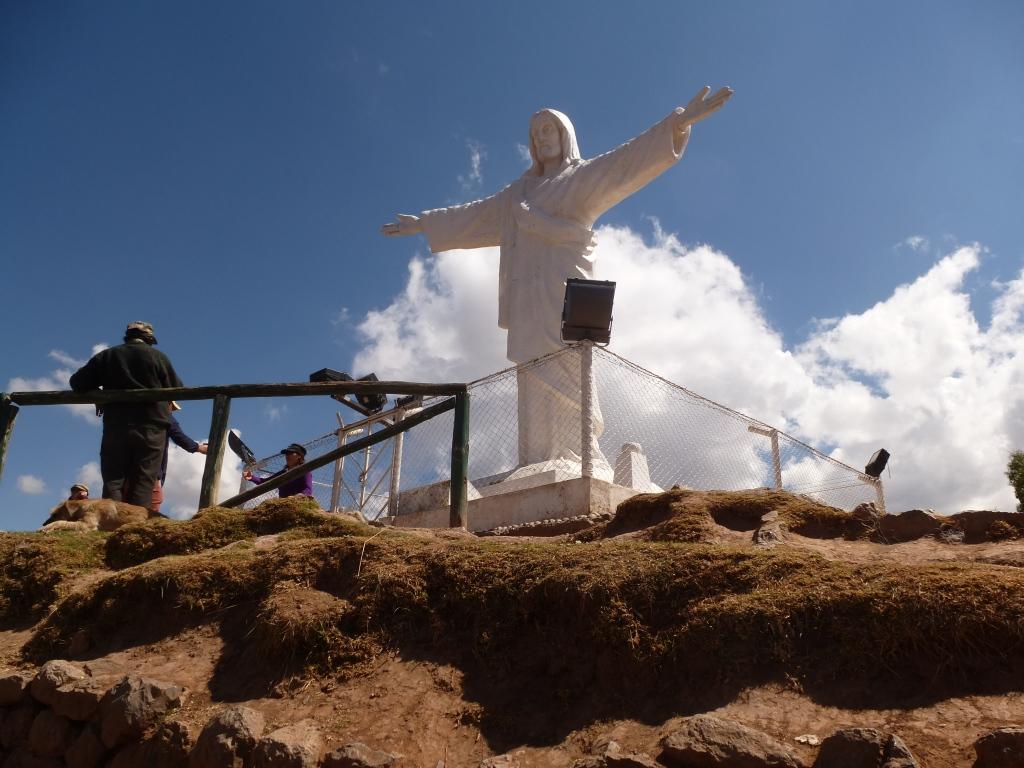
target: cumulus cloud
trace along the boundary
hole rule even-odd
[[[767,321],[749,281],[727,255],[704,244],[689,248],[656,226],[649,239],[630,229],[606,226],[598,229],[598,277],[618,281],[612,351],[677,384],[776,427],[857,468],[881,445],[893,452],[885,493],[891,510],[928,506],[947,513],[970,508],[1016,508],[1004,474],[1008,451],[1024,446],[1024,275],[996,286],[989,324],[984,328],[972,310],[965,278],[978,267],[984,249],[976,245],[955,248],[914,281],[895,288],[889,298],[860,312],[818,322],[804,341],[789,347]],[[364,342],[352,368],[375,371],[383,378],[431,381],[472,380],[506,367],[503,332],[496,327],[497,250],[481,249],[412,258],[406,287],[383,309],[369,312],[357,326]]]
[[[100,495],[102,491],[102,478],[98,462],[93,461],[81,466],[76,474],[75,483],[84,484],[90,488],[90,495],[95,497]]]
[[[46,492],[47,488],[45,482],[39,477],[32,475],[20,475],[16,481],[16,486],[18,490],[26,494],[33,495],[40,495]]]
[[[523,164],[524,168],[529,168],[532,164],[533,160],[528,147],[524,144],[516,142],[515,147],[517,155]]]
[[[185,519],[194,515],[198,508],[199,495],[204,469],[206,456],[200,453],[190,454],[171,443],[168,448],[168,467],[166,481],[164,488],[164,502],[160,512],[175,519]],[[241,464],[230,452],[225,452],[217,498],[224,500],[238,493],[241,480]]]
[[[484,145],[474,139],[466,139],[466,146],[469,153],[469,172],[457,175],[457,179],[463,192],[467,194],[478,191],[482,185],[483,180],[482,163],[487,155]]]
[[[52,360],[56,361],[60,366],[46,375],[34,378],[26,377],[12,377],[8,383],[8,391],[49,391],[66,390],[70,388],[69,379],[76,370],[85,364],[86,360],[80,359],[61,350],[51,350],[47,356]],[[99,424],[100,420],[96,415],[94,406],[86,404],[62,406],[91,424]],[[91,355],[107,347],[106,343],[93,345]]]

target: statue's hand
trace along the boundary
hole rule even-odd
[[[709,97],[710,87],[705,85],[691,100],[682,112],[677,112],[675,129],[680,132],[711,115],[722,107],[734,93],[730,87],[723,87],[713,95]]]
[[[390,222],[381,226],[380,233],[386,236],[404,236],[413,235],[423,232],[423,227],[418,216],[403,214],[398,214],[396,218],[397,222]]]

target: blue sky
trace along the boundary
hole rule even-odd
[[[127,320],[147,319],[187,384],[295,381],[324,366],[347,369],[385,360],[388,349],[366,321],[408,300],[410,259],[422,260],[437,287],[444,277],[420,240],[385,240],[376,229],[395,214],[466,201],[496,191],[522,172],[528,115],[545,105],[571,116],[585,157],[608,150],[654,123],[704,85],[731,85],[737,93],[722,112],[697,127],[683,161],[600,221],[658,247],[660,232],[676,236],[677,257],[704,243],[739,270],[758,326],[785,356],[831,355],[827,374],[806,363],[802,371],[841,398],[835,371],[869,387],[879,407],[900,406],[899,359],[885,370],[854,361],[822,329],[860,327],[884,348],[884,327],[929,305],[888,303],[964,245],[978,244],[943,291],[966,304],[964,354],[971,354],[1024,263],[1024,6],[1015,2],[547,3],[115,2],[5,3],[0,8],[0,253],[3,269],[1,388],[16,380],[54,379],[101,343],[117,343]],[[25,408],[20,414],[0,491],[1,528],[33,527],[98,450],[99,428],[64,408]],[[259,455],[330,430],[335,415],[330,402],[236,401],[231,418]],[[843,449],[844,434],[799,413],[798,396],[766,396],[753,373],[739,390],[670,360],[663,371],[679,383],[738,408],[761,408],[806,438]],[[984,369],[950,371],[949,378],[977,380],[976,400],[1016,401],[1020,359],[991,336],[985,360],[1011,359],[1003,390],[986,391]],[[414,380],[489,372],[468,342],[452,353],[467,365],[390,371]],[[182,411],[182,424],[197,439],[208,429],[209,406],[195,404]],[[955,500],[1007,498],[991,473]],[[1000,451],[1021,436],[1013,404],[1001,416]],[[861,464],[861,446],[887,436],[850,437],[845,458]],[[928,458],[905,497],[928,496]],[[999,337],[1017,338],[1020,316]],[[924,373],[905,392],[930,387]],[[495,291],[483,278],[474,290]]]

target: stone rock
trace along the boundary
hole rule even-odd
[[[176,768],[188,764],[189,752],[195,742],[187,725],[178,721],[168,721],[161,726],[152,737],[142,742],[131,743],[123,747],[108,764],[106,768],[136,768],[140,766],[147,768]]]
[[[65,753],[64,758],[68,768],[97,768],[102,762],[106,754],[107,750],[101,740],[99,728],[96,724],[90,724],[85,727]]]
[[[824,740],[813,768],[879,768],[884,759],[889,736],[875,729],[867,728],[852,728],[839,730]]]
[[[39,756],[34,754],[27,746],[19,746],[11,751],[3,763],[3,768],[63,768],[64,765],[62,761],[56,758]]]
[[[697,715],[683,720],[679,728],[663,738],[660,743],[662,750],[658,760],[671,768],[803,768],[803,764],[788,747],[765,734],[737,723],[706,715]]]
[[[54,692],[60,687],[77,680],[83,680],[88,676],[81,667],[63,660],[52,660],[45,663],[40,669],[31,683],[30,688],[32,694],[35,699],[46,706],[52,706]]]
[[[938,534],[942,526],[941,522],[934,514],[924,510],[909,510],[902,513],[880,517],[877,522],[877,530],[881,537],[887,542],[907,542]]]
[[[1024,764],[1024,727],[1014,727],[1001,728],[984,735],[975,742],[974,747],[977,757],[973,768],[1018,768]]]
[[[857,505],[850,513],[856,519],[862,523],[869,526],[874,526],[882,516],[874,502],[865,502]]]
[[[756,530],[753,535],[753,541],[756,546],[770,548],[785,541],[784,529],[780,522],[775,521],[773,522],[763,522]]]
[[[919,768],[919,763],[898,735],[892,734],[889,738],[883,762],[881,768]]]
[[[0,728],[0,746],[6,749],[13,749],[27,743],[32,724],[39,710],[37,706],[29,699],[25,699],[19,705],[8,711]]]
[[[0,675],[0,706],[12,706],[21,702],[32,679],[32,675],[18,670],[1,670]]]
[[[278,729],[263,737],[257,744],[253,751],[253,768],[317,768],[322,746],[322,740],[318,729],[312,721],[304,720]]]
[[[248,765],[254,748],[264,731],[265,722],[262,714],[250,708],[241,706],[233,706],[222,711],[207,723],[202,730],[189,756],[189,768],[221,768]]]
[[[44,757],[61,757],[72,743],[77,735],[70,720],[54,713],[51,709],[42,709],[32,722],[29,734],[28,745],[35,754]]]
[[[331,751],[323,759],[321,764],[322,768],[393,768],[399,756],[371,748],[359,742],[354,742]]]
[[[571,768],[605,768],[606,764],[604,758],[599,756],[586,756],[576,760],[571,764]]]
[[[91,719],[98,709],[99,704],[106,692],[109,684],[114,681],[90,678],[80,679],[61,686],[50,694],[51,706],[55,713],[73,720],[83,722]]]
[[[642,753],[626,752],[616,741],[610,741],[601,756],[604,761],[604,765],[610,768],[659,768],[658,764],[650,757]]]
[[[486,758],[479,764],[479,768],[519,768],[519,763],[511,754],[503,754]]]
[[[138,738],[163,715],[182,704],[186,695],[184,689],[174,684],[133,676],[126,676],[113,686],[100,701],[99,714],[102,741],[108,747],[112,748]]]

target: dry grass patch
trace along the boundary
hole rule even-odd
[[[107,544],[106,559],[112,568],[124,568],[168,555],[193,554],[221,547],[236,541],[251,540],[257,536],[292,531],[294,536],[312,538],[363,534],[374,529],[348,516],[324,513],[314,500],[302,496],[267,501],[252,510],[231,509],[216,507],[205,509],[190,520],[182,521],[155,519],[142,524],[123,527],[112,534]]]
[[[758,527],[762,516],[771,511],[779,512],[779,521],[790,530],[805,536],[820,538],[856,537],[865,534],[865,528],[849,513],[784,491],[761,490],[741,491],[698,491],[678,489],[656,494],[639,494],[620,504],[614,517],[610,522],[580,534],[576,538],[583,541],[612,537],[637,532],[638,537],[649,541],[706,542],[714,540],[714,524],[738,531],[753,531]]]
[[[103,568],[104,543],[107,537],[105,533],[81,533],[61,532],[57,533],[0,534],[0,621],[8,622],[36,618],[65,593],[69,580],[82,573]]]

